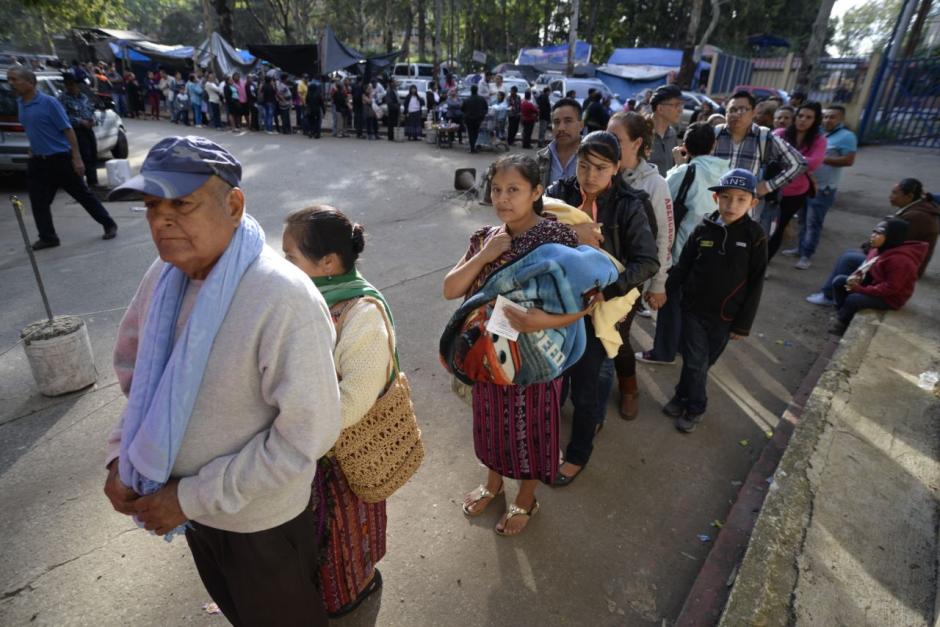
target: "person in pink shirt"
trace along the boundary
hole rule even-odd
[[[241,77],[239,71],[232,74],[232,83],[236,89],[238,105],[234,113],[236,120],[236,126],[240,126],[243,118],[245,122],[245,126],[248,127],[250,122],[249,115],[248,100],[247,83],[247,79]]]
[[[768,245],[768,260],[773,258],[780,247],[785,230],[790,220],[796,215],[805,211],[807,197],[814,195],[816,189],[813,173],[823,162],[827,145],[826,137],[820,131],[822,116],[821,104],[814,102],[806,102],[797,109],[795,117],[788,127],[774,130],[774,134],[780,137],[799,150],[808,165],[806,171],[795,178],[780,191],[780,215],[776,225],[771,234]]]

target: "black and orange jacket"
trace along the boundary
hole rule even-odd
[[[718,221],[718,211],[703,219],[688,238],[678,261],[669,272],[667,291],[679,284],[682,290],[682,308],[716,322],[729,323],[731,332],[742,336],[748,335],[759,305],[767,264],[767,237],[760,225],[746,215],[731,224],[724,224]]]

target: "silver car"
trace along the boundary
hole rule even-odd
[[[23,127],[19,122],[16,96],[7,80],[7,69],[0,69],[0,172],[26,171],[29,152],[29,142]],[[111,158],[127,158],[129,150],[125,126],[119,115],[112,109],[106,107],[101,99],[86,87],[82,88],[95,105],[95,123],[94,132],[97,142],[98,156],[100,160],[107,160]],[[57,98],[64,92],[64,82],[60,73],[52,72],[37,73],[37,89],[41,92]]]

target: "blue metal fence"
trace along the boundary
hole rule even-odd
[[[884,61],[863,114],[860,126],[860,140],[865,143],[892,143],[940,149],[940,58],[918,58],[892,61]]]
[[[735,86],[749,83],[752,75],[752,59],[739,57],[718,52],[712,59],[712,67],[710,71],[714,73],[709,92],[711,94],[729,94]]]

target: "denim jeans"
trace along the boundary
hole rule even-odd
[[[799,244],[800,256],[810,258],[817,249],[826,215],[834,203],[837,190],[832,188],[818,189],[816,196],[808,199],[806,206],[800,213],[800,223]]]
[[[683,363],[680,379],[675,389],[674,400],[681,404],[690,415],[699,415],[705,413],[707,406],[706,384],[709,369],[717,360],[725,348],[729,339],[730,324],[725,322],[717,322],[685,310],[682,316],[682,347]]]
[[[771,237],[780,219],[780,207],[779,200],[772,200],[770,201],[764,200],[761,206],[761,211],[758,217],[758,221],[768,238]]]
[[[571,438],[566,449],[565,458],[567,462],[581,466],[586,465],[592,453],[596,426],[599,422],[603,422],[603,414],[599,415],[598,407],[603,407],[606,411],[606,396],[602,405],[601,398],[603,393],[601,371],[607,356],[602,343],[596,336],[593,326],[589,318],[585,318],[587,341],[584,353],[577,363],[566,372],[570,385],[571,397],[574,408]],[[609,376],[607,387],[608,396],[613,377]]]
[[[203,124],[202,113],[202,108],[201,103],[197,104],[193,103],[192,108],[194,119],[194,126],[200,126]]]
[[[274,117],[275,111],[275,103],[264,103],[263,107],[264,117],[264,124],[266,132],[273,132]]]
[[[128,112],[128,102],[126,94],[122,93],[112,93],[112,100],[113,100],[118,114],[122,117],[127,116]]]
[[[820,290],[829,299],[834,301],[833,292],[833,284],[836,278],[842,275],[850,275],[859,268],[866,258],[866,254],[859,250],[851,250],[842,253],[836,262],[831,273]]]
[[[871,309],[886,310],[892,308],[880,298],[862,294],[847,292],[844,287],[849,276],[841,275],[833,280],[833,294],[837,309],[837,317],[842,324],[848,325],[860,309]]]
[[[652,358],[656,360],[670,362],[674,360],[679,350],[682,326],[681,298],[682,294],[681,287],[676,287],[671,290],[667,289],[667,299],[665,304],[657,313],[654,344],[651,353]]]

